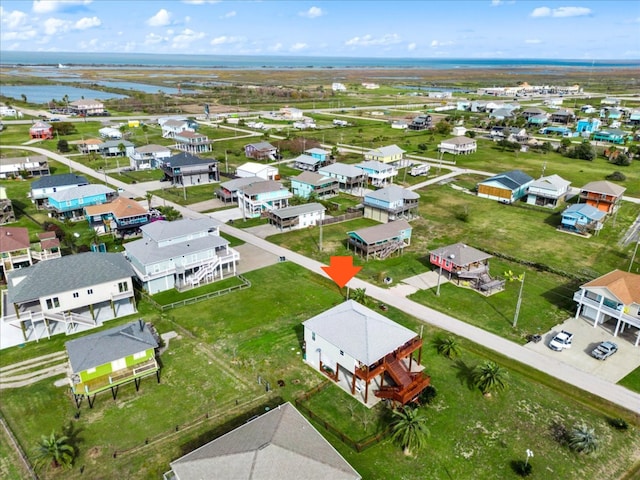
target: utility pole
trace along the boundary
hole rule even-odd
[[[524,272],[520,280],[521,284],[519,292],[519,294],[515,312],[513,324],[513,328],[516,328],[520,309],[522,300],[522,296],[526,272]]]
[[[628,272],[631,272],[632,267],[635,260],[636,254],[638,250],[638,248],[640,244],[640,231],[638,234],[638,240],[634,249],[634,251],[629,265]]]
[[[322,211],[320,215],[319,226],[320,228],[319,233],[320,231],[319,238],[319,251],[322,252],[323,248],[323,244],[322,246],[323,240],[323,213]]]

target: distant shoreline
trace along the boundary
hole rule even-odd
[[[141,68],[148,69],[169,68],[235,70],[395,70],[449,70],[494,69],[508,68],[517,70],[546,68],[581,69],[599,69],[640,68],[640,60],[566,59],[511,59],[489,58],[476,59],[450,58],[396,58],[265,56],[145,54],[114,53],[54,52],[25,52],[3,51],[0,56],[0,65],[4,68],[19,67],[31,67],[56,68],[60,65],[72,68]]]

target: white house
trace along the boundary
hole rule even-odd
[[[636,347],[640,344],[640,275],[619,270],[615,270],[581,286],[579,291],[575,293],[573,298],[578,304],[575,318],[580,316],[593,321],[594,327],[610,322],[615,322],[614,336],[624,333],[626,328],[636,328],[634,343]]]
[[[153,294],[175,288],[179,289],[190,288],[224,278],[226,274],[236,275],[236,265],[240,257],[238,252],[229,247],[229,242],[220,236],[219,223],[209,218],[185,219],[171,222],[159,221],[142,226],[142,239],[125,244],[125,254],[142,286],[149,294]]]
[[[528,190],[527,203],[533,205],[546,206],[552,208],[563,202],[568,192],[571,183],[558,175],[554,174],[549,176],[539,178],[529,185]]]
[[[333,82],[332,85],[332,91],[346,91],[347,89],[345,85],[341,83],[337,82]]]
[[[364,153],[364,161],[375,161],[394,164],[401,167],[404,163],[404,153],[407,152],[394,144],[392,145],[372,149]]]
[[[18,343],[34,340],[57,333],[70,333],[79,329],[93,328],[101,325],[105,321],[136,312],[133,285],[133,270],[122,254],[116,253],[100,253],[86,252],[77,254],[55,258],[26,267],[7,272],[7,311],[3,311],[1,340],[3,348],[9,343],[15,342],[15,331],[19,332]],[[20,328],[11,332],[3,330],[9,325]]]
[[[476,152],[477,148],[477,143],[474,139],[464,136],[458,136],[442,141],[438,146],[439,151],[445,153],[451,153],[456,155],[463,154],[470,154]]]
[[[135,147],[133,152],[129,155],[131,169],[138,170],[153,169],[161,166],[165,160],[171,157],[171,150],[164,146],[153,144],[143,146]]]
[[[74,113],[78,115],[99,115],[105,113],[104,105],[101,101],[92,99],[82,99],[69,102],[68,107],[70,113]]]
[[[415,365],[412,353],[417,351],[419,357],[421,352],[422,340],[417,334],[353,300],[349,300],[303,322],[305,348],[304,361],[342,386],[347,385],[352,395],[367,404],[370,383],[376,386],[375,396],[379,398],[389,398],[404,404],[410,401],[429,385],[429,377],[417,371],[420,362],[420,356]],[[385,388],[384,382],[385,373],[393,379],[394,386],[389,385]]]
[[[289,120],[301,120],[303,117],[303,111],[297,108],[285,106],[279,109],[280,113],[284,119]]]
[[[320,224],[324,219],[325,207],[321,204],[313,202],[304,204],[286,207],[270,211],[269,214],[269,223],[281,230],[289,229],[290,230],[306,228]]]
[[[10,116],[11,117],[16,117],[18,113],[16,109],[5,106],[0,106],[0,117]]]
[[[122,139],[123,135],[121,131],[118,129],[111,127],[104,127],[100,129],[99,128],[99,133],[102,138],[112,139],[116,140],[117,139]]]
[[[277,167],[253,162],[247,162],[236,169],[236,176],[240,178],[255,177],[261,178],[265,180],[279,180],[279,171]]]
[[[161,125],[162,135],[163,138],[174,138],[178,135],[184,132],[195,132],[195,130],[190,127],[188,120],[170,119],[165,120]]]
[[[353,166],[363,171],[366,175],[370,184],[377,187],[381,187],[393,182],[393,178],[398,175],[398,169],[393,165],[392,165],[377,161],[364,161]]]

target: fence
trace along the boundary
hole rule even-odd
[[[365,438],[359,441],[353,440],[346,434],[334,426],[303,404],[306,401],[312,396],[329,386],[332,382],[326,381],[295,399],[295,406],[304,413],[342,441],[346,445],[360,453],[373,445],[378,443],[388,437],[391,431],[389,426],[383,431]]]
[[[322,225],[328,225],[345,221],[361,217],[365,214],[362,210],[358,210],[358,211],[346,213],[342,215],[337,216],[330,218],[326,218],[322,220]]]
[[[0,424],[5,431],[14,449],[18,454],[26,469],[29,473],[30,477],[34,480],[38,480],[38,476],[33,468],[29,462],[22,448],[8,425],[2,417],[0,417]]]
[[[141,296],[143,297],[158,309],[163,312],[174,308],[194,304],[212,298],[228,294],[234,291],[249,288],[251,287],[251,282],[242,275],[237,275],[237,278],[244,282],[240,285],[237,285],[201,295],[164,305],[157,303],[150,295],[143,291],[140,291]]]

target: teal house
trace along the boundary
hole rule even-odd
[[[307,199],[313,194],[318,198],[329,198],[335,196],[339,193],[339,184],[337,179],[324,176],[314,172],[305,171],[300,174],[291,178],[291,189],[294,195]]]
[[[156,374],[159,383],[159,367],[155,353],[158,343],[149,325],[139,320],[70,341],[65,343],[71,369],[70,380],[71,389],[78,407],[83,397],[87,397],[91,409],[96,394],[111,389],[115,401],[118,386],[128,383],[134,382],[138,391],[141,378]]]
[[[53,215],[63,219],[83,218],[84,214],[84,207],[103,204],[115,199],[118,195],[116,191],[103,185],[97,184],[89,184],[51,193],[48,198],[48,208]]]
[[[602,228],[602,222],[607,213],[585,203],[578,203],[568,207],[563,211],[560,228],[572,232],[583,234],[588,234],[596,231]]]
[[[600,141],[612,143],[617,144],[623,144],[626,136],[627,135],[625,131],[618,129],[604,129],[594,133],[592,140],[596,141]]]

